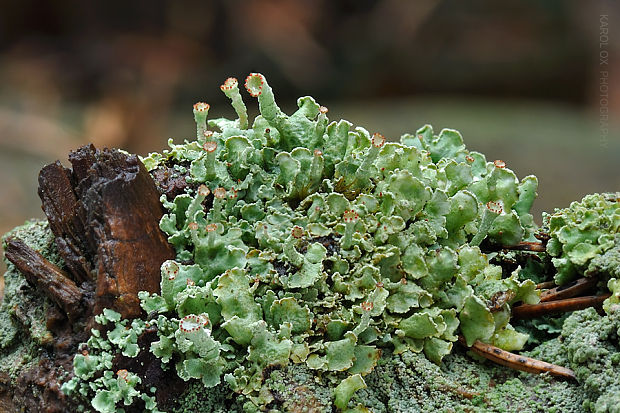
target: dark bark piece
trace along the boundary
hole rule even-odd
[[[182,174],[172,168],[163,165],[152,171],[151,174],[158,188],[159,192],[166,195],[167,199],[172,200],[178,195],[183,193],[188,186],[186,179],[189,175],[189,173]]]
[[[139,291],[159,292],[161,263],[168,259],[174,258],[174,251],[159,227],[159,221],[164,212],[159,200],[159,194],[153,181],[143,165],[136,156],[128,156],[118,151],[102,151],[91,169],[91,186],[83,191],[84,196],[82,202],[86,210],[89,224],[89,232],[97,244],[97,276],[95,313],[105,308],[112,308],[129,318],[138,317],[141,312],[137,295]],[[88,181],[83,180],[80,186]]]
[[[77,150],[69,152],[69,160],[72,166],[72,172],[74,181],[76,186],[89,177],[89,171],[96,161],[96,157],[97,151],[93,144],[89,144],[82,147]],[[81,197],[81,194],[77,195]]]
[[[50,228],[54,235],[57,248],[74,280],[80,282],[92,279],[91,271],[92,267],[90,261],[92,257],[92,252],[89,248],[83,219],[78,215],[79,203],[73,188],[71,171],[65,168],[58,161],[46,166],[40,171],[38,180],[39,184],[38,193],[42,201],[42,208],[49,222]]]
[[[74,278],[80,281],[96,280],[94,314],[101,312],[103,308],[111,308],[121,313],[124,318],[138,317],[141,313],[137,292],[142,291],[159,292],[160,266],[163,261],[174,258],[174,251],[159,227],[159,221],[164,212],[159,200],[159,193],[148,171],[135,155],[129,155],[117,150],[98,151],[92,144],[80,148],[69,155],[72,171],[62,167],[59,162],[45,167],[41,172],[39,180],[39,193],[59,250]]]
[[[42,256],[41,254],[31,248],[22,241],[17,239],[9,239],[6,245],[5,252],[6,258],[13,263],[29,282],[41,290],[59,306],[67,315],[70,320],[75,320],[80,315],[81,309],[82,292],[76,285],[62,270]]]

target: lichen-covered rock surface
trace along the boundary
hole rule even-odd
[[[159,224],[176,250],[176,259],[162,263],[160,294],[139,293],[145,317],[124,321],[116,311],[105,310],[94,319],[98,324],[73,360],[73,372],[68,371],[62,389],[79,410],[176,412],[337,411],[361,412],[466,411],[614,411],[617,401],[618,354],[618,259],[620,214],[617,200],[595,195],[548,218],[549,253],[524,253],[509,259],[493,251],[534,239],[536,228],[530,209],[536,195],[537,179],[530,175],[520,179],[501,161],[488,162],[482,154],[467,150],[458,131],[444,129],[436,135],[428,125],[393,142],[346,121],[329,122],[326,109],[307,96],[298,100],[298,110],[290,116],[282,113],[264,76],[252,73],[245,81],[245,89],[258,100],[260,115],[250,122],[236,79],[229,78],[220,88],[230,98],[238,119],[207,119],[209,105],[200,102],[193,107],[198,137],[142,159],[161,191],[161,201],[167,211]],[[549,255],[558,269],[558,283],[596,271],[614,294],[605,302],[606,316],[588,310],[569,317],[560,336],[530,350],[545,359],[576,368],[580,384],[512,371],[477,360],[454,345],[461,334],[469,346],[478,340],[512,351],[523,350],[528,338],[528,328],[511,326],[511,306],[516,303],[536,304],[540,298],[534,281],[544,279],[550,266]],[[0,315],[0,356],[16,365],[19,333],[32,345],[32,357],[41,357],[46,330],[44,316],[19,317],[15,309],[21,276],[11,268],[7,276],[7,293]],[[577,324],[596,335],[595,364],[584,365],[589,356]],[[170,389],[155,388],[152,374],[170,376]],[[37,248],[57,259],[48,243]],[[174,398],[169,396],[177,382],[184,385]]]

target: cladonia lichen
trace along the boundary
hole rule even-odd
[[[528,336],[510,326],[511,306],[515,303],[537,304],[540,296],[532,280],[520,278],[520,268],[505,274],[486,252],[533,240],[537,228],[529,211],[536,195],[537,179],[532,175],[519,180],[503,161],[487,161],[483,154],[467,149],[459,132],[446,128],[437,134],[427,125],[394,141],[343,120],[329,122],[326,109],[310,97],[299,98],[295,113],[287,115],[279,107],[263,74],[251,73],[244,86],[258,102],[260,114],[250,122],[236,79],[230,78],[221,86],[239,118],[235,119],[208,119],[209,104],[197,103],[194,107],[197,138],[178,145],[169,140],[169,149],[142,159],[149,172],[168,167],[186,178],[188,185],[176,196],[161,195],[166,212],[159,225],[176,251],[176,259],[162,263],[160,294],[139,293],[148,320],[121,320],[118,314],[108,309],[95,320],[104,327],[92,330],[92,336],[74,360],[74,377],[62,387],[67,394],[92,400],[91,406],[99,412],[114,412],[139,400],[147,411],[158,411],[153,392],[139,390],[140,377],[128,369],[111,371],[115,355],[134,358],[146,350],[159,359],[168,373],[206,388],[218,387],[238,396],[235,402],[246,412],[269,410],[278,400],[274,372],[299,370],[314,377],[318,386],[332,388],[320,398],[341,411],[365,411],[364,400],[355,396],[370,384],[379,389],[375,372],[383,355],[402,358],[423,357],[438,365],[451,353],[460,334],[469,346],[478,340],[512,351],[522,349]],[[558,269],[558,283],[604,266],[597,257],[618,247],[618,204],[599,198],[584,199],[585,207],[571,206],[584,219],[557,213],[547,220],[551,238],[548,249]],[[157,331],[148,348],[140,348],[138,339],[147,328]],[[619,284],[612,278],[608,286],[614,293],[605,308],[618,305]]]
[[[511,301],[537,302],[532,281],[519,281],[515,273],[509,278],[480,251],[479,244],[514,244],[532,235],[532,220],[529,209],[535,195],[536,179],[530,176],[521,181],[502,161],[487,162],[482,154],[467,150],[458,131],[445,129],[436,136],[429,125],[395,143],[345,121],[329,122],[325,110],[309,96],[298,99],[298,110],[289,117],[278,106],[264,75],[250,74],[244,86],[259,102],[260,114],[249,127],[245,108],[234,79],[228,79],[221,88],[231,99],[239,119],[207,119],[209,105],[201,102],[193,106],[198,138],[143,159],[151,172],[163,165],[189,163],[186,192],[171,199],[161,196],[167,212],[160,225],[176,249],[177,259],[162,265],[161,295],[141,294],[144,310],[157,314],[158,340],[151,344],[151,352],[173,368],[181,379],[201,379],[205,387],[224,385],[248,398],[252,410],[268,405],[272,396],[263,391],[265,368],[296,363],[340,380],[334,394],[336,407],[344,409],[353,392],[365,386],[363,377],[374,369],[382,350],[422,352],[437,364],[450,352],[460,332],[470,344],[479,339],[513,349],[520,347],[523,340],[509,325]],[[496,292],[511,289],[515,295],[497,311],[491,312],[486,303]]]

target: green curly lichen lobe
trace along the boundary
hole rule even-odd
[[[473,364],[453,345],[461,334],[469,345],[478,339],[511,351],[523,349],[529,336],[509,323],[512,303],[538,303],[534,280],[541,273],[534,263],[506,275],[482,250],[532,241],[537,228],[529,211],[536,195],[537,179],[531,175],[520,180],[502,161],[487,162],[484,155],[467,149],[459,132],[445,128],[438,135],[427,125],[394,143],[343,120],[329,122],[326,109],[309,96],[298,99],[298,110],[289,116],[279,108],[264,76],[253,72],[245,81],[246,90],[259,101],[260,115],[250,122],[235,79],[228,79],[220,88],[230,99],[239,119],[207,119],[209,105],[200,102],[194,108],[198,137],[142,159],[149,172],[166,167],[186,176],[187,186],[180,195],[160,198],[167,212],[159,224],[176,251],[176,258],[161,266],[161,294],[139,293],[148,320],[121,320],[117,313],[107,310],[95,320],[107,328],[93,329],[84,354],[74,356],[74,377],[62,386],[67,394],[88,401],[95,411],[114,412],[139,401],[147,411],[158,411],[154,391],[139,390],[140,378],[133,371],[111,371],[114,356],[136,357],[142,351],[151,351],[167,372],[187,381],[189,387],[172,411],[292,411],[339,411],[358,412],[459,410],[482,411],[536,411],[552,405],[559,411],[573,411],[572,406],[592,406],[577,385],[507,371],[495,366]],[[549,253],[565,278],[592,268],[605,273],[613,293],[604,306],[612,314],[620,299],[618,276],[618,208],[599,197],[549,219]],[[137,340],[147,327],[157,329],[157,338],[148,349],[139,348]],[[506,301],[492,305],[493,298],[505,292]],[[598,217],[586,212],[591,202]]]
[[[553,263],[557,270],[555,279],[558,284],[563,284],[577,277],[580,273],[589,276],[604,274],[613,277],[620,277],[620,209],[619,194],[598,194],[588,195],[581,201],[574,201],[568,208],[556,209],[555,214],[543,214],[544,226],[548,227],[551,238],[547,245],[547,251],[553,258]]]

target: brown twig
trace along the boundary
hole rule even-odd
[[[541,241],[544,244],[546,244],[551,237],[548,233],[542,232],[538,232],[534,234],[534,237]]]
[[[504,245],[500,248],[507,250],[518,250],[522,251],[541,252],[545,252],[546,248],[543,243],[535,242],[523,241],[517,244],[508,246]]]
[[[543,282],[536,285],[536,289],[541,289],[539,290],[546,289],[550,289],[556,287],[556,285],[554,281],[546,281],[548,282]]]
[[[59,268],[27,245],[22,240],[12,238],[7,241],[5,251],[6,258],[13,263],[16,267],[26,278],[29,282],[41,290],[61,308],[66,313],[70,320],[78,317],[80,313],[80,305],[83,294],[73,281]]]
[[[527,241],[523,241],[513,245],[508,245],[488,244],[484,247],[487,252],[507,251],[510,250],[518,251],[541,252],[546,252],[546,247],[544,243]]]
[[[512,318],[514,319],[533,318],[550,314],[581,310],[586,308],[599,306],[612,294],[608,293],[602,295],[571,298],[561,300],[549,301],[531,305],[529,304],[522,304],[512,308]]]
[[[496,363],[510,368],[536,374],[548,373],[553,376],[566,378],[576,380],[575,372],[567,368],[524,356],[518,355],[501,349],[495,346],[476,340],[469,349],[475,353]],[[463,336],[459,336],[459,343],[467,347],[466,341]]]
[[[575,297],[580,294],[587,291],[596,286],[598,279],[594,277],[588,278],[583,277],[570,283],[552,288],[541,293],[540,302],[546,302]]]

